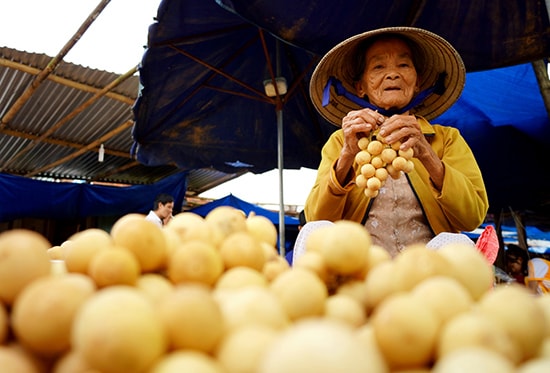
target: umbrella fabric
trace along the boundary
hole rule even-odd
[[[143,56],[140,72],[141,91],[134,108],[136,122],[133,131],[137,159],[146,165],[175,164],[184,169],[213,167],[221,171],[232,173],[244,168],[256,174],[278,167],[279,146],[276,108],[282,111],[284,168],[297,169],[301,167],[318,168],[321,148],[329,134],[337,128],[320,118],[311,103],[308,93],[308,79],[318,59],[314,54],[286,43],[217,5],[214,1],[189,0],[185,1],[163,1],[158,12],[158,22],[150,26],[148,48]],[[283,76],[289,89],[281,102],[267,96],[264,90],[264,81]]]

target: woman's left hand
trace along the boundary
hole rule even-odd
[[[412,148],[414,153],[414,157],[421,161],[428,172],[435,187],[441,191],[445,171],[443,162],[439,158],[422,132],[421,128],[414,115],[400,114],[402,115],[395,115],[385,120],[380,127],[380,134],[388,144],[392,144],[401,140],[400,150],[405,150]]]
[[[423,134],[415,116],[411,115],[402,114],[400,115],[394,115],[385,120],[385,121],[380,127],[380,134],[389,145],[399,141],[401,142],[400,150],[404,150],[413,149],[415,157],[421,160],[425,156],[431,153],[431,147]]]

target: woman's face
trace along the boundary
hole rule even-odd
[[[366,95],[371,103],[386,110],[403,108],[411,101],[414,95],[418,90],[419,85],[417,73],[413,62],[412,53],[408,45],[403,41],[399,39],[386,39],[377,41],[366,50],[365,65],[365,69],[360,81],[356,83],[357,94],[361,97]]]

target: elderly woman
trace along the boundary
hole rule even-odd
[[[307,221],[347,219],[362,223],[370,233],[374,243],[384,247],[393,257],[410,244],[426,244],[439,233],[456,233],[473,230],[483,222],[488,209],[488,200],[482,176],[473,153],[457,129],[427,122],[447,110],[460,96],[465,80],[465,67],[457,51],[441,37],[422,29],[406,27],[394,27],[369,31],[343,41],[325,55],[312,75],[310,93],[317,110],[328,120],[341,128],[333,133],[323,148],[316,181],[307,199],[304,209]],[[377,135],[382,136],[387,144],[400,143],[399,150],[414,150],[414,169],[396,178],[388,178],[376,197],[370,198],[354,182],[360,170],[355,158],[360,149],[357,141],[362,137],[372,138]]]

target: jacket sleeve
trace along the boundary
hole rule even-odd
[[[363,217],[366,210],[366,203],[369,199],[364,196],[363,192],[356,187],[354,179],[344,186],[338,182],[335,173],[335,165],[343,145],[343,134],[341,129],[334,132],[324,146],[322,150],[322,158],[318,170],[316,180],[308,197],[305,204],[304,209],[307,221],[324,220],[335,221],[343,219],[352,220],[360,222]]]
[[[431,192],[450,227],[440,226],[439,222],[433,222],[434,217],[430,212],[431,207],[427,201],[421,201],[424,207],[432,228],[438,233],[442,230],[449,231],[470,231],[478,227],[485,219],[489,206],[488,198],[481,172],[474,155],[467,143],[456,128],[433,125],[436,131],[436,143],[431,145],[437,152],[445,167],[445,175],[442,190],[438,192],[430,182]],[[428,174],[426,181],[430,179]]]

